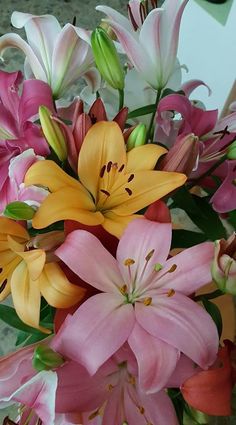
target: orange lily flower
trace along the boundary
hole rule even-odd
[[[25,185],[41,185],[47,187],[51,192],[39,208],[33,219],[33,227],[38,228],[43,228],[59,220],[74,220],[84,224],[93,226],[101,224],[110,234],[120,237],[125,227],[134,217],[135,213],[156,200],[161,198],[186,182],[186,176],[180,173],[157,171],[153,170],[157,161],[166,151],[163,147],[152,144],[141,146],[133,149],[127,153],[125,146],[123,135],[117,123],[113,122],[97,122],[88,132],[84,140],[79,154],[78,167],[79,181],[71,177],[52,161],[39,161],[30,168],[26,175]]]
[[[39,325],[41,294],[51,306],[58,308],[67,308],[75,304],[82,299],[85,293],[84,289],[70,283],[61,269],[57,262],[46,262],[53,259],[49,250],[49,256],[42,247],[51,248],[55,248],[61,243],[61,232],[51,232],[51,234],[40,235],[40,244],[42,248],[35,246],[28,233],[21,225],[7,218],[0,217],[0,301],[4,300],[7,296],[11,293],[15,309],[18,315],[24,323],[41,331],[46,333],[50,333],[50,331]]]

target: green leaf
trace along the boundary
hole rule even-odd
[[[175,91],[169,88],[166,88],[163,92],[161,98],[163,98],[169,95],[173,94],[177,94],[185,96],[185,94],[183,90]]]
[[[128,119],[130,119],[141,116],[151,114],[156,111],[156,106],[155,104],[151,104],[140,108],[136,109],[132,111],[128,114]]]
[[[188,248],[201,243],[207,240],[206,236],[202,233],[199,233],[191,231],[179,229],[172,231],[172,244],[171,249],[176,248]]]
[[[218,331],[219,337],[220,339],[222,332],[222,328],[223,324],[222,323],[222,319],[220,311],[218,307],[212,302],[204,298],[202,298],[202,302],[206,310],[210,315],[215,323]]]
[[[5,209],[3,214],[7,217],[12,219],[19,220],[30,220],[34,217],[35,213],[36,212],[34,208],[30,206],[26,203],[24,202],[16,201],[8,204]]]
[[[18,329],[27,333],[27,334],[38,333],[38,330],[34,329],[34,328],[29,326],[22,322],[20,318],[18,316],[14,308],[4,305],[0,305],[0,319],[12,327]]]
[[[236,210],[229,212],[229,216],[228,220],[230,223],[234,228],[235,231],[236,229]]]

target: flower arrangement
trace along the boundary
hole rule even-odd
[[[207,424],[211,416],[230,416],[232,391],[236,380],[234,341],[224,340],[224,319],[214,300],[227,294],[236,295],[236,111],[219,118],[217,110],[207,110],[189,98],[196,87],[207,84],[197,79],[181,83],[182,66],[177,58],[180,23],[188,0],[166,0],[160,8],[155,0],[129,0],[127,18],[108,6],[98,6],[97,10],[105,15],[97,29],[89,31],[68,23],[62,29],[54,15],[35,16],[15,11],[11,18],[13,27],[26,29],[27,42],[15,33],[0,36],[0,53],[11,47],[20,49],[25,56],[25,73],[0,71],[0,301],[11,298],[12,306],[0,303],[0,318],[18,330],[16,351],[0,359],[0,408],[13,404],[18,404],[18,418],[4,418],[3,425],[170,425]],[[180,210],[191,220],[191,228],[185,228],[176,221]],[[82,88],[73,85],[81,78],[86,81]],[[205,286],[213,281],[211,289]]]

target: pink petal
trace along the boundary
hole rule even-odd
[[[52,96],[52,92],[50,86],[46,83],[42,81],[36,80],[26,80],[23,84],[22,94],[20,99],[19,108],[19,121],[23,127],[24,122],[33,117],[33,116],[38,114],[39,107],[42,105],[47,106],[53,113],[54,109]]]
[[[102,424],[103,425],[111,425],[111,418],[112,420],[112,425],[120,425],[125,423],[126,418],[123,406],[123,397],[124,397],[122,385],[118,385],[113,389],[111,394],[107,401],[103,417]],[[139,425],[139,423],[135,423],[135,425]]]
[[[76,361],[85,366],[91,375],[95,374],[98,368],[117,351],[130,335],[134,325],[134,313],[132,304],[124,304],[121,297],[108,294],[99,294],[90,298],[80,306],[73,316],[68,316],[57,335],[57,339],[52,343],[55,350],[61,352],[63,348],[63,354],[71,359]]]
[[[195,363],[185,355],[181,354],[180,358],[173,373],[168,380],[167,387],[169,388],[173,387],[174,388],[180,388],[185,381],[196,374],[202,369],[198,367],[197,368]]]
[[[123,285],[122,280],[117,263],[113,256],[105,249],[100,241],[92,234],[83,230],[77,230],[72,232],[67,236],[66,240],[54,253],[75,273],[82,279],[99,290],[105,292],[119,294],[119,288]]]
[[[199,87],[200,86],[204,86],[208,89],[208,93],[209,97],[211,94],[211,90],[210,88],[204,81],[195,79],[196,80],[189,80],[181,85],[181,90],[183,90],[186,96],[189,97],[195,89]]]
[[[211,202],[213,206],[214,210],[220,213],[225,213],[236,209],[236,183],[235,185],[236,177],[236,159],[231,161],[227,161],[228,171],[227,175],[225,179],[219,188],[215,193],[211,199]]]
[[[114,9],[108,6],[102,5],[98,5],[100,6],[96,6],[96,10],[100,12],[102,12],[109,17],[109,19],[118,24],[128,31],[133,31],[133,29],[128,19]]]
[[[35,153],[38,155],[46,156],[49,155],[50,151],[49,147],[45,139],[42,135],[40,128],[36,125],[28,121],[24,124],[24,135],[20,140],[19,138],[20,143],[25,150],[29,148],[33,148]]]
[[[91,67],[93,68],[88,69],[82,76],[86,83],[89,89],[93,93],[95,93],[100,89],[101,85],[101,76],[97,69],[95,67]]]
[[[156,278],[153,281],[152,288],[156,287],[160,287],[163,289],[172,289],[187,295],[191,295],[204,285],[211,281],[211,264],[213,260],[214,252],[214,244],[210,242],[205,242],[185,250],[169,259],[162,270],[156,274]],[[173,265],[177,266],[176,270],[163,276]]]
[[[215,360],[218,348],[219,341],[216,327],[213,321],[207,312],[197,304],[188,298],[176,292],[172,297],[165,294],[160,293],[156,299],[152,299],[152,305],[146,306],[141,303],[135,303],[136,318],[140,325],[148,332],[155,337],[158,338],[174,347],[194,361],[204,369],[210,366]]]
[[[163,264],[167,257],[170,249],[171,239],[171,223],[159,223],[145,219],[136,219],[129,224],[126,229],[120,240],[117,251],[117,258],[124,281],[127,285],[131,281],[129,273],[129,268],[125,264],[125,260],[130,259],[134,260],[136,262],[131,266],[131,276],[133,281],[135,272],[137,284],[139,288],[144,286],[147,279],[150,276],[154,269],[154,265],[157,263]],[[146,261],[147,254],[150,254],[150,260]]]
[[[128,342],[137,359],[139,370],[139,377],[140,389],[146,393],[154,393],[165,387],[168,380],[175,368],[179,355],[178,351],[173,347],[147,333],[138,323],[136,323],[130,336]]]
[[[22,183],[24,182],[25,175],[28,170],[32,164],[39,160],[43,159],[42,157],[36,156],[33,150],[34,149],[29,149],[12,159],[9,168],[9,177],[14,180],[18,186]]]
[[[18,92],[19,84],[22,82],[23,78],[21,71],[13,72],[11,72],[11,73],[0,70],[0,94],[1,100],[5,108],[12,114],[15,119],[17,119],[18,115],[19,97]]]

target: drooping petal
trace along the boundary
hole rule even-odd
[[[125,230],[125,229],[130,222],[137,218],[143,218],[143,216],[136,214],[129,215],[125,216],[120,216],[116,214],[112,211],[109,211],[104,213],[104,221],[102,224],[103,228],[109,233],[117,238],[120,238]]]
[[[78,171],[79,177],[82,183],[91,193],[95,199],[96,202],[98,191],[102,185],[106,185],[106,172],[102,179],[101,174],[102,167],[107,166],[108,162],[116,163],[119,169],[124,164],[126,164],[126,151],[123,136],[118,124],[111,122],[103,122],[101,121],[92,126],[92,127],[88,132],[81,147],[78,164]]]
[[[122,280],[117,263],[113,256],[105,249],[100,241],[92,234],[83,230],[79,230],[70,233],[67,237],[65,242],[55,251],[55,254],[75,273],[81,278],[88,283],[101,291],[118,294],[119,287],[122,287]]]
[[[57,263],[47,263],[45,266],[43,271],[39,278],[39,285],[40,291],[43,296],[50,305],[57,308],[67,308],[77,303],[85,296],[86,290],[80,287],[69,282],[65,275]]]
[[[46,254],[44,250],[38,249],[28,251],[24,252],[17,252],[17,253],[25,262],[27,266],[29,274],[30,279],[34,281],[38,279],[44,267],[46,259]],[[11,248],[10,242],[9,240],[9,245]]]
[[[153,288],[158,287],[172,289],[187,295],[189,295],[195,292],[204,285],[211,281],[211,264],[213,260],[214,252],[214,244],[210,242],[206,242],[192,247],[167,260],[164,268],[156,274],[156,276],[153,280]],[[173,273],[167,273],[164,277],[160,277],[176,265],[177,267]]]
[[[163,154],[167,153],[167,150],[161,146],[154,144],[149,144],[141,146],[131,149],[127,154],[127,167],[126,169],[127,173],[135,171],[148,170],[153,170],[156,164],[159,159]]]
[[[161,264],[165,262],[169,252],[171,243],[171,223],[159,223],[145,219],[138,219],[129,224],[122,237],[119,243],[117,251],[117,258],[122,275],[125,282],[130,282],[130,273],[129,269],[125,263],[127,259],[131,259],[136,262],[130,266],[132,279],[136,276],[137,287],[140,288],[145,286],[145,282],[154,271],[154,265],[158,263]]]
[[[216,327],[213,321],[207,312],[201,307],[193,301],[177,292],[171,296],[167,293],[164,294],[160,292],[156,298],[152,298],[151,305],[146,306],[142,303],[136,303],[135,307],[136,317],[140,325],[148,332],[155,337],[171,345],[190,358],[204,369],[210,366],[215,360],[218,348],[219,339]]]
[[[0,217],[0,234],[3,235],[10,235],[18,237],[24,240],[28,240],[29,239],[29,235],[26,229],[18,223],[13,220],[9,219],[5,217]]]
[[[165,387],[169,378],[172,374],[176,366],[177,361],[179,357],[179,354],[177,349],[154,337],[147,332],[137,323],[136,323],[129,337],[128,342],[136,357],[139,369],[139,381],[141,390],[146,393],[154,393]]]
[[[123,304],[122,297],[104,293],[96,295],[90,298],[80,306],[73,316],[67,317],[58,334],[59,338],[54,345],[54,349],[59,352],[63,346],[63,354],[76,361],[85,366],[91,375],[95,374],[98,368],[119,349],[129,336],[134,325],[134,313],[132,304]]]
[[[195,89],[199,87],[200,86],[204,86],[208,89],[208,93],[209,97],[211,94],[211,90],[209,86],[203,81],[201,80],[196,79],[192,80],[189,80],[181,85],[181,90],[183,90],[186,96],[189,97]]]
[[[99,5],[95,7],[97,11],[102,12],[115,22],[119,24],[127,30],[129,31],[133,31],[133,29],[128,19],[114,9],[108,6],[103,5]]]

